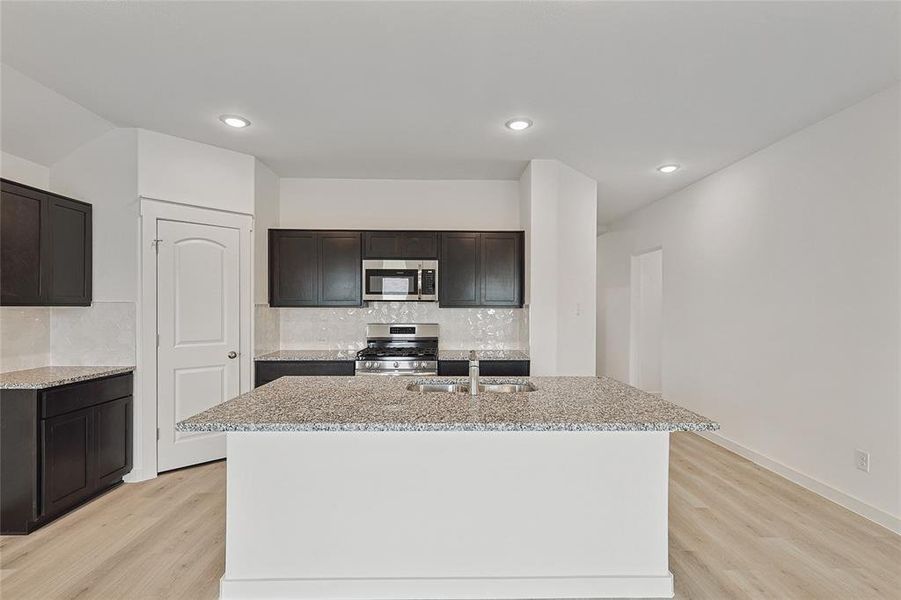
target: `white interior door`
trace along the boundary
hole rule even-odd
[[[225,435],[220,433],[187,433],[175,431],[175,423],[238,395],[240,388],[240,363],[238,359],[240,327],[239,294],[239,256],[240,234],[238,229],[213,225],[157,219],[157,326],[158,334],[157,363],[158,417],[159,437],[157,447],[158,471],[164,471],[225,457]]]
[[[662,308],[663,296],[662,249],[658,249],[632,257],[631,282],[631,322],[630,383],[636,387],[649,392],[662,392]]]

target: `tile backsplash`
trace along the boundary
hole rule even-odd
[[[136,306],[134,302],[94,302],[90,307],[53,307],[51,323],[51,346],[52,364],[62,366],[95,365],[135,365],[136,331]]]
[[[4,372],[52,365],[65,366],[96,365],[134,365],[136,340],[136,306],[134,302],[96,302],[87,307],[0,307],[0,371]]]
[[[478,308],[467,309],[441,308],[435,303],[374,302],[365,307],[343,308],[292,308],[270,309],[279,311],[280,347],[286,349],[358,349],[365,346],[365,326],[371,322],[435,322],[439,324],[440,347],[446,349],[511,349],[528,350],[528,309]],[[255,328],[260,329],[259,317]]]
[[[0,372],[3,372],[40,367],[50,364],[51,346],[51,309],[47,307],[0,307]]]
[[[275,351],[280,349],[280,313],[279,309],[269,307],[268,304],[256,304],[254,308],[254,355],[259,355]]]
[[[514,349],[528,351],[529,336],[528,309],[462,309],[440,308],[434,303],[372,303],[364,308],[272,308],[264,304],[255,305],[254,353],[258,355],[281,349],[342,349],[357,350],[365,345],[365,326],[371,322],[438,322],[440,327],[440,344],[443,349]],[[95,302],[91,307],[0,307],[0,371],[9,371],[50,365],[135,365],[136,323],[136,305],[132,302]]]

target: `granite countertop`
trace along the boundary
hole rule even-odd
[[[700,415],[610,378],[582,377],[545,377],[515,378],[532,382],[538,388],[535,392],[513,394],[483,393],[474,398],[465,393],[421,393],[405,389],[412,382],[466,382],[466,378],[364,377],[289,377],[279,379],[178,423],[176,428],[181,431],[699,431],[719,429],[718,424]],[[482,377],[483,382],[512,381],[508,378]]]
[[[0,389],[41,389],[130,372],[134,370],[134,366],[48,366],[38,368],[0,373]]]
[[[525,352],[521,350],[476,350],[478,360],[514,360],[518,361],[523,360],[529,360],[529,355]],[[464,360],[468,361],[470,350],[451,350],[439,349],[439,360]]]
[[[339,361],[356,360],[357,350],[279,350],[257,356],[256,355],[255,360],[260,361],[326,361],[330,360]]]

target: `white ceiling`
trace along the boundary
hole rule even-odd
[[[142,127],[254,154],[282,176],[360,178],[517,178],[529,158],[557,158],[599,181],[599,221],[603,223],[684,186],[776,140],[898,81],[898,2],[623,3],[427,2],[300,3],[296,2],[3,2],[1,60],[119,126]],[[239,113],[254,121],[248,130],[228,130],[216,120],[221,113]],[[519,135],[504,130],[503,121],[519,114],[535,120],[535,128]],[[659,175],[654,167],[671,160],[684,166],[676,175]],[[4,136],[29,134],[4,127]]]

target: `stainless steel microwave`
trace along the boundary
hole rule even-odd
[[[437,301],[438,260],[363,260],[362,267],[363,301]]]

